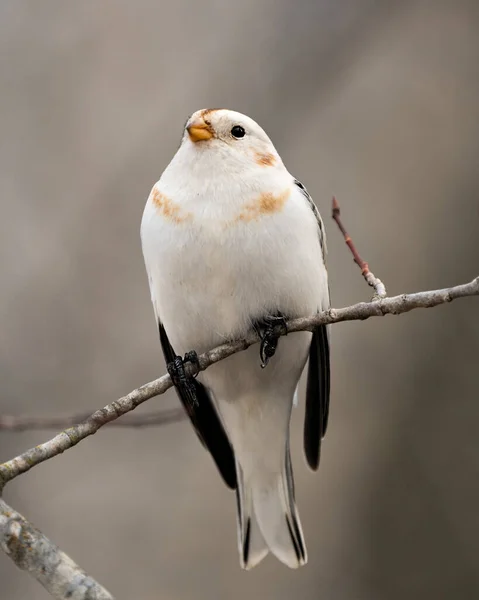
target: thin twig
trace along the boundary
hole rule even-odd
[[[336,223],[342,234],[345,242],[353,255],[354,261],[359,267],[364,278],[369,286],[373,287],[375,293],[372,300],[376,300],[386,298],[387,294],[385,286],[379,278],[375,277],[373,273],[370,271],[368,263],[363,260],[359,254],[350,236],[347,232],[341,220],[339,203],[333,195],[332,204],[332,218]]]
[[[0,492],[4,485],[19,475],[28,471],[33,467],[57,455],[74,446],[87,437],[95,433],[103,426],[127,413],[154,396],[162,394],[173,385],[168,374],[161,377],[144,385],[92,414],[80,424],[73,426],[49,440],[0,465]],[[355,320],[364,320],[370,317],[404,313],[417,308],[429,308],[463,297],[479,295],[479,276],[469,283],[445,289],[401,295],[369,302],[363,302],[345,308],[331,309],[312,316],[299,318],[287,322],[287,332],[283,331],[281,327],[277,327],[277,335],[299,331],[311,331],[319,325]],[[199,367],[189,364],[186,370],[190,375],[206,369],[211,365],[249,347],[259,341],[258,333],[252,331],[245,339],[223,344],[199,356]]]
[[[0,415],[0,431],[20,432],[20,431],[44,429],[65,429],[86,420],[91,415],[91,411],[80,414],[52,417],[40,417],[4,415]],[[160,411],[143,415],[130,415],[127,417],[112,421],[107,425],[111,426],[134,428],[140,428],[163,425],[181,421],[186,419],[186,414],[183,408],[166,409]]]
[[[48,592],[55,598],[59,599],[90,600],[114,600],[113,596],[104,588],[92,578],[85,573],[72,559],[63,552],[41,532],[0,498],[0,546],[19,568],[28,572],[43,585]]]

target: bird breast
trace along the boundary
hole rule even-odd
[[[322,259],[316,222],[311,210],[291,185],[275,193],[252,194],[232,210],[233,203],[222,203],[222,198],[179,202],[157,184],[153,189],[146,207],[142,223],[143,250],[149,276],[153,303],[176,351],[181,352],[194,348],[203,351],[223,341],[244,335],[251,327],[253,321],[267,314],[279,311],[288,316],[298,316],[313,313],[320,305],[326,276]]]

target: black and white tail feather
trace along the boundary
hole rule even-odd
[[[284,467],[280,474],[269,479],[259,475],[245,480],[241,466],[237,462],[237,478],[238,538],[241,568],[250,569],[257,565],[270,551],[282,562],[291,568],[296,568],[307,563],[307,553],[294,495],[294,484],[289,447],[286,448]]]

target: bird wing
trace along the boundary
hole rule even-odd
[[[327,325],[321,325],[314,330],[310,347],[306,395],[306,404],[304,430],[304,450],[308,464],[314,471],[318,468],[320,460],[321,441],[326,432],[329,414],[330,392],[330,362],[329,333]],[[327,251],[324,226],[319,212],[307,190],[301,182],[294,180],[295,185],[301,190],[317,221],[323,262]]]
[[[192,399],[186,390],[181,388],[175,388],[180,399],[201,442],[210,452],[227,486],[233,489],[237,488],[235,459],[232,447],[218,415],[211,397],[206,387],[195,379],[190,382],[193,384],[196,397]],[[170,343],[165,328],[159,320],[159,334],[165,360],[168,363],[173,361],[176,355],[174,350]]]

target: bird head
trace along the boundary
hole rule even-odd
[[[253,166],[268,167],[281,166],[282,162],[270,139],[262,128],[252,119],[238,112],[225,109],[202,109],[194,113],[187,121],[180,149],[188,153],[192,159],[206,161],[211,157],[221,160],[224,168],[230,167],[238,169]]]

